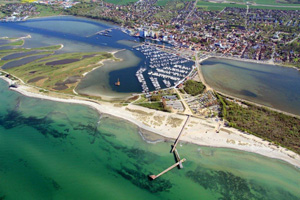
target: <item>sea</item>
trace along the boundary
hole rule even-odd
[[[165,138],[147,133],[147,137],[141,137],[143,130],[128,122],[108,115],[102,114],[91,108],[83,105],[63,103],[27,97],[8,89],[8,84],[0,78],[0,199],[11,200],[20,199],[24,200],[43,199],[155,199],[206,199],[235,199],[239,200],[260,199],[296,200],[300,198],[300,169],[285,162],[251,153],[230,149],[206,147],[180,142],[177,148],[181,158],[186,158],[183,169],[176,168],[150,182],[147,175],[157,174],[175,163],[174,157],[170,152],[172,142]]]

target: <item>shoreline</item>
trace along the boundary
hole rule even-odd
[[[186,129],[182,134],[181,141],[191,143],[202,146],[228,148],[240,150],[258,154],[268,157],[284,161],[300,169],[300,156],[294,152],[293,152],[282,147],[278,147],[253,135],[248,134],[232,128],[222,127],[220,133],[215,133],[215,125],[218,124],[211,119],[205,120],[193,117],[192,117]],[[17,88],[10,88],[14,91],[28,97],[37,98],[59,102],[79,104],[88,106],[100,113],[104,113],[130,122],[138,126],[139,128],[170,139],[176,139],[186,117],[187,116],[168,113],[166,113],[145,108],[133,105],[131,105],[124,107],[117,107],[110,103],[101,102],[101,103],[91,100],[89,101],[84,98],[74,98],[75,96],[69,99],[46,95],[30,91],[31,87],[22,85]],[[150,125],[147,121],[151,117],[153,118],[158,117],[162,117],[166,123]],[[170,125],[166,122],[170,119],[174,119],[181,120],[180,125],[174,127],[174,123]],[[0,76],[0,78],[9,83],[10,79]],[[147,120],[143,120],[146,115]]]
[[[117,53],[124,51],[126,51],[126,49],[118,49],[120,50],[116,50],[109,52],[108,53],[112,54],[113,58],[110,58],[104,59],[98,62],[96,67],[95,67],[91,70],[82,74],[82,76],[83,78],[95,70],[105,66],[106,62],[123,62],[124,60],[123,58],[117,57],[116,56]],[[102,93],[98,95],[100,96],[95,95],[93,96],[99,97],[104,101],[109,101],[109,102],[126,100],[127,99],[133,94],[131,93],[122,93],[124,94],[119,96],[115,95],[105,95]],[[73,88],[73,93],[77,95],[79,94],[81,94],[76,91],[78,85],[80,84],[81,80],[76,84],[76,85],[74,89]]]
[[[206,59],[210,58],[225,59],[229,60],[233,60],[237,61],[253,63],[262,64],[273,66],[275,66],[287,68],[292,68],[298,71],[300,71],[300,69],[296,67],[291,65],[287,65],[280,63],[274,63],[276,62],[271,63],[268,61],[257,60],[251,59],[239,58],[223,56],[210,56]]]

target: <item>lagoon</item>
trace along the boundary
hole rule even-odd
[[[220,92],[236,97],[257,103],[297,115],[300,115],[300,72],[295,69],[291,68],[265,64],[260,64],[252,62],[245,62],[225,59],[211,58],[202,62],[201,67],[204,78],[208,85]]]

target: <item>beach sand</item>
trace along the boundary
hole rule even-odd
[[[134,105],[122,106],[115,104],[104,102],[98,102],[85,98],[68,95],[54,93],[50,93],[46,95],[38,92],[38,89],[20,84],[20,87],[11,89],[26,96],[68,103],[72,103],[86,105],[96,110],[100,113],[108,114],[128,121],[138,126],[142,129],[158,134],[166,138],[172,139],[176,139],[181,129],[187,118],[187,116],[183,115],[158,111]],[[180,141],[192,143],[205,146],[231,148],[255,153],[269,157],[279,159],[287,162],[295,166],[300,167],[300,156],[294,152],[291,151],[284,148],[273,145],[269,142],[250,134],[239,131],[239,130],[221,125],[220,131],[218,134],[216,130],[220,123],[213,118],[205,119],[191,117],[183,131]],[[0,77],[8,82],[10,81],[6,77],[0,76]]]

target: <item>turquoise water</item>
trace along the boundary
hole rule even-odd
[[[258,103],[291,113],[298,115],[300,115],[300,71],[290,68],[271,65],[237,61],[225,59],[210,58],[202,63],[202,71],[205,79],[208,84],[215,89],[224,93],[240,98]]]
[[[137,127],[125,121],[105,115],[101,115],[89,107],[78,105],[54,102],[26,97],[12,91],[8,90],[8,85],[0,79],[0,199],[128,199],[273,199],[300,199],[300,170],[282,161],[268,158],[254,154],[230,149],[202,147],[195,145],[182,143],[178,148],[181,157],[187,159],[182,170],[174,169],[166,174],[151,182],[146,177],[150,174],[157,174],[174,163],[174,158],[169,152],[171,143],[167,141],[153,144],[148,143],[141,138]]]

